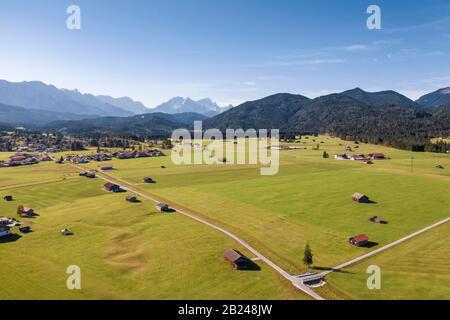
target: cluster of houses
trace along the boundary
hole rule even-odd
[[[126,150],[114,152],[112,153],[112,157],[119,159],[131,159],[135,158],[154,157],[158,157],[165,156],[165,154],[161,151],[157,149],[149,149],[145,150]]]
[[[165,154],[159,150],[155,149],[151,149],[147,150],[127,150],[119,151],[111,153],[101,153],[81,155],[77,154],[71,154],[65,156],[65,161],[77,164],[84,164],[95,161],[96,162],[110,161],[113,158],[122,159],[131,159],[147,157],[156,157],[165,156]]]
[[[19,231],[23,233],[27,233],[31,231],[31,227],[27,226],[20,227],[21,223],[17,219],[4,216],[0,216],[0,238],[6,237],[11,235],[11,229],[14,227],[19,226]],[[36,215],[32,208],[27,208],[21,205],[19,205],[17,209],[17,214],[23,217],[31,217]],[[8,202],[13,201],[13,197],[10,195],[4,195],[3,200]]]
[[[5,161],[1,162],[0,163],[0,167],[9,167],[20,166],[37,164],[44,161],[53,161],[53,158],[47,154],[35,154],[22,152],[18,152],[8,158],[10,159]]]
[[[382,153],[371,153],[366,155],[364,154],[349,154],[343,153],[345,154],[337,154],[333,157],[338,160],[347,160],[364,161],[370,164],[372,160],[385,160],[388,158]]]
[[[7,236],[11,234],[10,232],[11,228],[19,224],[20,223],[16,220],[12,218],[4,217],[0,217],[0,238],[3,237]]]
[[[85,164],[94,161],[99,162],[108,161],[112,160],[112,156],[106,153],[96,153],[98,154],[80,155],[74,154],[66,155],[64,159],[69,162],[76,164]]]

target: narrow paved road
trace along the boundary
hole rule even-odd
[[[177,212],[189,218],[190,218],[217,230],[223,233],[236,241],[251,252],[258,258],[263,261],[285,278],[290,281],[293,285],[313,298],[317,300],[325,300],[311,289],[296,278],[288,273],[239,237],[228,231],[190,213],[180,209],[173,207]],[[105,181],[118,184],[117,181],[124,183],[123,187],[129,191],[141,197],[159,204],[160,201],[148,195],[134,189],[130,186],[131,184],[122,179],[117,179],[114,177],[103,172],[99,172],[97,176]],[[69,164],[82,171],[87,169],[73,164]]]
[[[450,216],[436,223],[411,234],[375,250],[356,258],[343,263],[329,270],[320,273],[300,276],[295,276],[291,275],[262,254],[242,239],[230,232],[190,213],[184,210],[174,208],[177,212],[185,216],[217,230],[225,234],[239,243],[250,251],[258,258],[263,261],[268,265],[293,284],[297,288],[304,292],[316,300],[325,300],[323,298],[303,283],[314,279],[321,278],[331,273],[368,258],[388,249],[443,224],[450,221]],[[122,179],[111,176],[101,171],[97,176],[102,179],[108,182],[119,184],[117,181],[124,183],[127,190],[155,203],[159,203],[158,200],[148,195],[138,191],[129,186],[132,184]],[[84,168],[73,164],[69,164],[82,171],[87,170]]]
[[[314,279],[318,277],[323,277],[330,273],[334,272],[368,258],[379,253],[399,244],[410,239],[430,230],[443,224],[450,221],[450,217],[448,217],[436,223],[431,225],[411,234],[375,250],[356,258],[343,263],[331,269],[314,275],[303,277],[302,278],[303,281],[308,281],[308,279]]]

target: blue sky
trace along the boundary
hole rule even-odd
[[[8,1],[0,0],[0,78],[11,81],[40,80],[58,87],[114,96],[129,96],[153,107],[174,96],[188,96],[195,99],[210,97],[221,105],[234,104],[263,97],[278,92],[297,93],[312,97],[356,87],[371,91],[387,89],[394,89],[413,98],[442,87],[450,86],[450,2],[438,0],[422,1],[374,1],[352,0],[339,1],[261,0],[108,0],[72,0]],[[367,8],[371,4],[380,5],[382,15],[382,30],[370,30],[366,28]],[[76,3],[81,9],[81,30],[70,31],[66,27],[66,7]]]

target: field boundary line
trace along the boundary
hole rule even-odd
[[[214,229],[223,233],[236,241],[251,252],[257,257],[264,262],[273,269],[286,279],[290,281],[292,285],[299,289],[313,298],[317,300],[324,300],[324,298],[319,295],[301,282],[298,282],[296,278],[291,275],[262,254],[254,248],[249,244],[237,236],[223,228],[209,222],[186,211],[178,209],[175,206],[174,208],[177,212],[189,218],[206,225]],[[160,203],[157,199],[153,197],[136,190],[132,189],[127,186],[127,190],[155,203]],[[119,180],[112,176],[99,171],[98,177],[106,181],[111,183],[115,183],[114,179],[120,181],[127,184],[129,183],[122,179]],[[69,164],[74,167],[80,170],[84,170],[84,168],[73,164]]]

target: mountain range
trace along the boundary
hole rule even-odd
[[[28,82],[15,84],[0,80],[0,122],[9,125],[32,125],[43,129],[64,131],[71,134],[128,134],[144,136],[169,134],[173,129],[192,126],[194,120],[203,120],[203,128],[218,128],[222,130],[229,128],[279,129],[284,132],[307,133],[327,133],[347,137],[370,140],[375,143],[390,141],[391,145],[409,146],[418,141],[428,141],[432,136],[450,137],[450,88],[441,89],[426,95],[414,101],[394,91],[368,92],[358,88],[323,96],[313,99],[300,95],[281,93],[253,101],[249,101],[235,107],[221,108],[210,99],[194,100],[188,98],[176,97],[153,109],[147,109],[143,104],[125,97],[116,99],[111,97],[83,94],[76,90],[59,89],[39,82]]]
[[[196,101],[189,98],[176,97],[160,105],[153,109],[148,108],[141,102],[135,101],[128,97],[112,98],[114,97],[103,95],[95,95],[87,93],[82,93],[77,90],[59,89],[52,85],[48,85],[39,81],[23,82],[17,83],[0,80],[0,102],[4,105],[26,108],[32,110],[42,110],[48,117],[48,121],[63,119],[72,120],[79,117],[72,117],[75,115],[102,117],[114,116],[121,117],[157,112],[162,112],[170,114],[192,112],[199,113],[206,116],[211,117],[227,110],[233,106],[222,108],[208,98]],[[28,122],[35,122],[36,116],[34,113],[30,118]],[[18,117],[22,123],[25,118]],[[60,113],[58,114],[51,114],[47,112]]]
[[[202,99],[197,101],[195,101],[189,98],[175,97],[151,110],[151,112],[161,112],[171,114],[191,112],[199,113],[208,117],[212,117],[223,112],[228,110],[233,107],[231,105],[227,107],[223,108],[219,106],[209,98]]]

